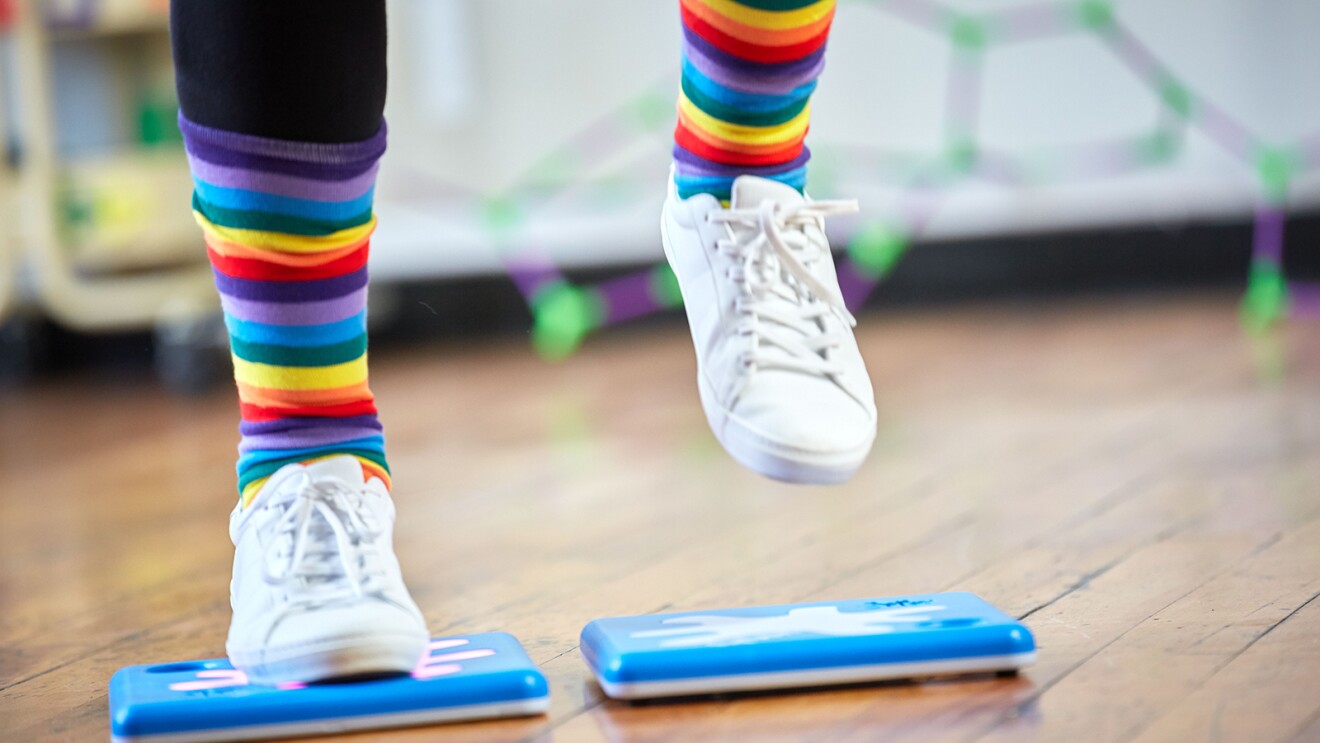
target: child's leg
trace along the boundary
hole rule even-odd
[[[173,5],[172,22],[182,126],[195,180],[194,211],[205,237],[229,328],[242,418],[238,486],[247,502],[267,477],[284,465],[341,453],[358,457],[367,472],[389,483],[381,429],[367,381],[365,309],[369,239],[374,226],[372,197],[377,161],[386,147],[382,116],[386,83],[384,7],[378,0],[180,0]]]
[[[810,111],[808,103],[821,69],[836,0],[680,0],[683,26],[682,90],[679,98],[672,183],[662,223],[666,252],[679,282],[697,348],[701,401],[717,438],[737,461],[767,476],[794,482],[831,483],[846,479],[862,464],[874,440],[876,419],[872,389],[850,328],[854,322],[843,303],[823,227],[824,216],[856,208],[851,202],[809,202],[803,196],[809,152],[804,145]]]
[[[172,27],[184,139],[195,182],[193,208],[204,235],[229,331],[242,420],[238,480],[241,497],[229,527],[236,547],[228,654],[253,681],[312,680],[351,674],[410,670],[428,641],[424,620],[404,586],[390,543],[394,515],[382,431],[367,380],[366,290],[369,241],[375,225],[372,202],[377,163],[385,148],[385,0],[173,0]]]
[[[811,153],[803,146],[810,112],[808,102],[824,63],[825,48],[836,0],[681,0],[683,31],[682,83],[674,150],[676,184],[680,198],[707,192],[727,202],[734,178],[742,174],[760,175],[802,190],[806,179],[806,165]]]

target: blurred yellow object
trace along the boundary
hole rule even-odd
[[[78,271],[112,272],[195,260],[202,250],[187,206],[192,184],[183,152],[128,151],[109,156],[71,161],[64,165],[61,181],[61,227],[66,239],[66,245]]]
[[[94,3],[83,0],[44,0],[41,9],[51,28],[52,33],[58,36],[72,36],[88,34],[108,34],[141,32],[167,29],[168,23],[168,0],[98,0]]]

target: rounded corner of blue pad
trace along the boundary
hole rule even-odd
[[[549,696],[550,692],[548,678],[537,668],[533,667],[524,671],[522,675],[521,684],[525,692],[525,698],[530,699],[535,699]]]
[[[1019,623],[1019,626],[1014,628],[1009,631],[1008,636],[1009,652],[1016,654],[1023,654],[1034,653],[1037,648],[1034,635],[1026,625]]]

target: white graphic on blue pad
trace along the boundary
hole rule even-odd
[[[120,668],[111,679],[109,693],[112,737],[117,741],[152,741],[158,743],[193,743],[369,729],[542,713],[549,707],[548,683],[515,638],[507,633],[494,632],[433,640],[411,674],[352,683],[255,685],[223,659]]]
[[[636,632],[630,635],[635,638],[666,637],[659,644],[665,647],[679,647],[741,644],[808,634],[831,636],[872,635],[896,631],[898,623],[931,622],[933,612],[946,610],[944,606],[931,605],[927,606],[840,613],[838,606],[812,606],[795,608],[780,616],[748,617],[704,615],[663,619],[664,624],[683,625],[671,628]]]
[[[1035,643],[1026,626],[970,593],[936,594],[598,619],[585,626],[581,640],[582,654],[607,695],[621,699],[822,685],[931,675],[1017,670],[1035,661]]]

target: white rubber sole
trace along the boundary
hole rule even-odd
[[[295,646],[286,646],[254,651],[227,650],[231,663],[246,674],[250,683],[271,684],[286,682],[309,682],[380,673],[405,673],[413,670],[427,650],[429,639],[426,635],[372,634],[327,639]]]
[[[704,412],[714,435],[729,455],[743,466],[769,478],[794,484],[830,485],[843,483],[851,478],[863,464],[872,448],[875,436],[874,429],[866,440],[851,449],[834,451],[810,451],[782,445],[767,438],[721,407],[709,390],[704,375],[698,372],[698,390]]]
[[[1013,672],[1034,664],[1036,652],[1022,654],[846,667],[777,672],[734,674],[723,676],[639,682],[611,682],[596,678],[606,696],[617,699],[640,699],[800,688],[953,675],[996,672]]]
[[[456,722],[538,715],[549,710],[550,697],[546,696],[532,699],[397,713],[388,713],[347,718],[335,718],[302,722],[255,725],[245,727],[133,736],[112,736],[112,743],[213,743],[336,734],[358,731],[387,729]]]

